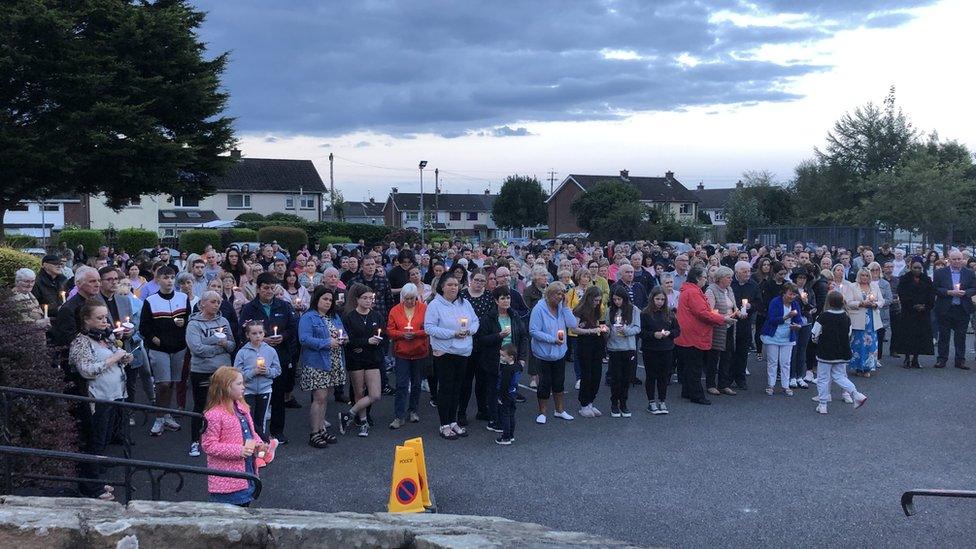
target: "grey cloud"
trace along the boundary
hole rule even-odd
[[[899,26],[913,19],[913,15],[899,11],[898,13],[888,13],[872,17],[865,22],[865,26],[871,28],[889,28]]]
[[[209,13],[200,33],[212,53],[231,50],[231,61],[223,83],[231,93],[230,114],[237,117],[238,130],[280,134],[304,133],[331,137],[362,129],[406,138],[429,132],[448,138],[509,126],[516,121],[578,121],[618,119],[633,112],[680,109],[695,106],[795,100],[798,96],[783,91],[793,78],[830,68],[806,62],[779,64],[750,59],[749,53],[762,45],[802,43],[825,38],[841,30],[870,26],[896,26],[908,19],[896,10],[921,4],[916,0],[753,0],[712,0],[708,2],[621,0],[540,0],[515,6],[506,2],[334,2],[298,0],[272,5],[264,0],[200,0],[201,8]],[[803,13],[819,24],[798,28],[739,26],[709,18],[721,9],[739,13]],[[634,51],[640,60],[605,59],[601,52],[608,50]],[[702,62],[693,68],[676,62],[681,53],[694,56]]]
[[[358,141],[354,146],[354,148],[364,148],[368,147],[372,144],[371,143],[367,141]]]
[[[319,145],[319,148],[331,148],[331,144],[327,143],[323,143]]]
[[[268,135],[262,140],[266,143],[274,143],[278,141],[278,138],[272,135]]]

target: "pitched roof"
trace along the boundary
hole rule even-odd
[[[700,201],[700,207],[704,209],[724,209],[735,187],[730,188],[702,189],[696,189],[694,192],[698,197]]]
[[[624,178],[620,174],[612,175],[600,175],[570,174],[559,187],[574,182],[587,191],[598,183],[605,181],[613,181],[629,183],[635,186],[639,190],[640,200],[654,202],[698,202],[698,198],[668,172],[670,177],[653,177],[631,176]],[[556,194],[557,189],[550,198]]]
[[[344,217],[382,217],[385,203],[378,203],[374,201],[344,201]],[[326,213],[331,212],[331,204],[326,203]]]
[[[211,210],[173,209],[160,209],[158,212],[158,223],[163,224],[200,224],[220,219],[215,212]]]
[[[424,203],[425,209],[433,210],[436,201],[438,209],[442,211],[467,211],[490,212],[497,195],[489,194],[456,194],[442,193],[438,196],[433,193],[424,193]],[[420,211],[420,193],[391,193],[389,200],[392,199],[396,208],[401,211]]]
[[[224,177],[218,178],[215,182],[215,187],[220,191],[278,192],[289,193],[324,193],[326,188],[311,160],[242,158],[237,160]]]

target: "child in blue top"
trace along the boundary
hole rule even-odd
[[[264,325],[260,322],[252,322],[245,327],[245,335],[249,342],[241,347],[234,361],[234,366],[242,372],[245,384],[245,400],[250,408],[256,430],[263,440],[268,440],[266,432],[266,426],[271,397],[273,380],[281,374],[281,367],[278,355],[275,349],[264,341],[265,337]]]

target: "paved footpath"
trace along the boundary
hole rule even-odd
[[[436,412],[422,395],[421,423],[390,431],[393,397],[387,397],[373,410],[377,423],[366,440],[350,434],[323,451],[307,447],[307,394],[298,394],[305,409],[288,411],[287,433],[291,440],[264,476],[265,488],[258,505],[325,511],[385,511],[394,443],[413,436],[424,436],[431,483],[441,512],[501,516],[563,529],[592,532],[642,544],[684,547],[798,546],[803,547],[972,547],[976,500],[917,498],[918,515],[905,518],[898,503],[902,491],[913,488],[975,489],[976,370],[904,370],[888,359],[878,376],[854,381],[871,398],[860,411],[840,402],[838,389],[827,416],[815,414],[814,389],[798,390],[794,398],[764,395],[764,366],[752,359],[749,392],[712,398],[713,406],[694,405],[679,399],[680,386],[671,385],[670,416],[648,415],[643,387],[631,388],[632,419],[610,419],[607,387],[602,386],[596,404],[606,413],[601,419],[549,420],[548,425],[536,425],[533,399],[518,408],[515,445],[498,447],[482,422],[473,422],[468,438],[450,442],[436,437]],[[187,458],[188,430],[150,439],[146,427],[138,427],[135,457],[204,464],[205,458]],[[204,478],[189,478],[179,499],[206,499]],[[575,391],[569,391],[570,413],[577,415]],[[329,402],[331,422],[340,405]]]

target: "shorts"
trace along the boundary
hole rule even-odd
[[[548,399],[553,393],[560,394],[565,391],[565,362],[564,358],[554,361],[543,360],[537,358],[538,362],[539,380],[537,388],[537,397],[540,399]]]
[[[170,353],[149,349],[148,354],[152,373],[155,383],[176,383],[181,381],[182,377],[183,364],[186,351],[185,349],[174,353]]]

